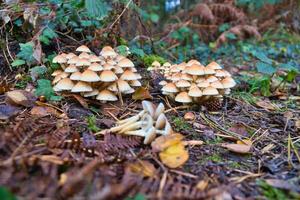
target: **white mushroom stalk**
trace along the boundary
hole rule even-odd
[[[161,102],[157,107],[152,103],[148,101],[143,101],[142,104],[143,110],[136,115],[126,119],[118,121],[116,126],[108,131],[120,134],[129,135],[139,136],[144,137],[144,144],[149,144],[155,139],[156,135],[167,135],[173,132],[172,128],[166,117],[164,113],[165,107]]]

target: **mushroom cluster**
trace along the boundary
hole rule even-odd
[[[132,117],[122,120],[118,121],[116,126],[110,129],[110,132],[127,135],[132,135],[144,137],[144,144],[150,144],[156,137],[156,135],[167,135],[173,132],[172,128],[166,117],[164,113],[165,107],[161,102],[157,107],[152,103],[148,101],[142,101],[143,110],[136,115]]]
[[[94,55],[87,46],[83,45],[76,49],[76,53],[62,53],[53,58],[53,63],[59,63],[62,68],[51,73],[54,78],[53,82],[54,87],[53,88],[56,92],[69,91],[73,93],[79,93],[85,97],[96,97],[96,99],[103,102],[110,101],[117,101],[122,94],[130,94],[135,92],[134,87],[142,86],[139,80],[142,77],[138,73],[132,61],[125,57],[116,53],[112,47],[108,46],[103,47],[99,56]]]
[[[162,66],[158,61],[154,61],[151,65],[147,70],[150,71],[154,71],[158,72],[162,74],[168,73],[171,66],[172,66],[169,62],[165,62]]]
[[[203,103],[212,100],[221,98],[222,96],[230,93],[230,88],[234,87],[236,84],[230,73],[222,68],[218,63],[212,62],[206,66],[203,66],[199,61],[195,60],[188,61],[190,62],[171,65],[169,68],[164,67],[163,74],[166,80],[159,82],[162,87],[162,93],[168,96],[173,99],[177,102],[184,103]]]

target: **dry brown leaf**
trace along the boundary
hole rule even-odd
[[[184,144],[181,142],[178,143],[173,145],[168,147],[168,148],[163,151],[159,153],[159,156],[163,164],[164,164],[170,168],[176,168],[181,166],[188,160],[189,156],[188,152],[189,151],[185,150]]]
[[[240,124],[234,124],[231,128],[230,126],[229,131],[236,133],[242,136],[246,136],[245,137],[249,136],[249,134],[244,125],[239,123]]]
[[[31,114],[36,116],[38,117],[42,117],[50,115],[52,115],[56,117],[60,118],[62,113],[51,107],[43,106],[34,106],[31,110],[30,112]]]
[[[256,105],[269,111],[273,111],[277,109],[277,107],[269,101],[267,100],[261,100],[259,101],[258,102],[257,100]]]
[[[150,93],[148,89],[144,87],[140,87],[137,89],[136,90],[132,96],[132,99],[135,100],[140,100],[151,99],[153,98]]]
[[[247,145],[251,146],[252,145],[252,141],[248,139],[242,139],[244,140],[239,140],[235,143],[240,144]]]
[[[88,109],[88,104],[86,100],[81,96],[80,95],[72,94],[72,95],[81,105],[82,106],[87,109]]]
[[[16,90],[12,91],[6,92],[6,102],[13,105],[21,105],[27,107],[32,107],[34,104],[36,100],[36,97],[31,93],[24,90]]]
[[[42,59],[42,48],[39,40],[36,40],[34,51],[32,55],[37,61],[39,64],[41,63]]]
[[[245,154],[250,152],[251,148],[251,145],[239,144],[222,144],[221,146],[228,149],[230,151],[237,153]]]
[[[154,152],[158,152],[163,151],[167,148],[180,142],[181,142],[184,137],[181,134],[177,133],[173,133],[175,134],[164,135],[157,138],[151,143],[152,149]]]
[[[156,170],[153,164],[148,161],[138,160],[140,161],[138,161],[134,163],[129,163],[127,166],[126,170],[129,170],[130,172],[138,174],[144,177],[154,177],[156,172]]]

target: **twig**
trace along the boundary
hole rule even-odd
[[[166,183],[167,179],[168,171],[166,170],[163,175],[160,182],[159,189],[159,190],[157,194],[158,199],[162,199],[163,191],[163,189]]]
[[[109,27],[109,29],[112,29],[116,22],[117,22],[127,9],[132,1],[133,0],[129,0],[122,12],[121,12],[115,20]]]

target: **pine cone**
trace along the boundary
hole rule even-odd
[[[214,99],[210,100],[204,103],[204,105],[207,109],[209,111],[218,111],[222,109],[222,100],[220,99]]]

